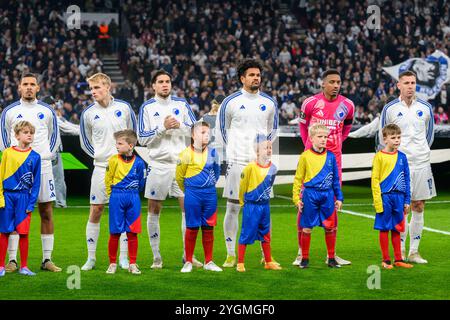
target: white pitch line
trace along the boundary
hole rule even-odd
[[[341,210],[340,212],[356,216],[368,218],[374,220],[375,218],[375,216],[364,214],[352,211],[346,210]],[[423,228],[423,229],[428,231],[446,235],[450,235],[450,232],[444,231],[426,227]]]
[[[373,206],[373,204],[371,203],[345,203],[345,201],[343,205],[346,207],[349,206]],[[434,201],[426,201],[426,204],[437,204],[450,203],[450,200],[438,200]],[[279,195],[275,195],[276,199],[277,198],[288,200],[292,200],[292,198],[290,197]]]
[[[356,216],[367,218],[374,220],[376,216],[356,212],[347,210],[341,210],[340,212]],[[422,229],[432,232],[446,235],[450,236],[450,232],[435,229],[427,227],[425,227]],[[428,204],[450,203],[450,201],[446,200],[442,200],[438,201],[427,201],[427,205]],[[294,205],[271,205],[271,207],[276,208],[294,208]],[[89,206],[69,206],[66,208],[88,209],[91,207]],[[345,204],[345,206],[373,206],[373,204],[369,204]],[[276,195],[275,197],[288,200],[292,199],[289,197],[280,195]],[[165,208],[172,209],[176,209],[180,206],[164,206],[163,209]],[[142,209],[146,209],[148,206],[142,206]],[[220,208],[226,208],[226,206],[217,206]]]
[[[281,195],[275,195],[276,198],[279,198],[287,200],[292,200],[292,197],[289,197]]]
[[[90,207],[91,206],[81,205],[79,206],[67,206],[67,208],[55,208],[58,209],[89,209]],[[272,208],[295,208],[295,206],[293,205],[271,205]],[[164,208],[171,209],[176,209],[180,207],[175,205],[173,206],[164,206],[161,208],[166,209]],[[222,208],[226,208],[226,205],[220,205],[217,207]],[[149,207],[145,206],[140,207],[143,209],[147,209]]]
[[[375,216],[356,212],[347,210],[341,210],[340,212],[346,213],[352,215],[367,218],[374,220]],[[450,235],[450,232],[435,229],[427,227],[422,228],[428,231],[446,235]],[[438,201],[428,201],[425,203],[429,204],[448,203],[450,203],[450,201],[446,200],[442,200]],[[291,200],[291,198],[286,196],[277,195],[275,196],[282,199]],[[362,206],[359,204],[344,204],[344,206],[352,206],[350,205],[357,206]],[[362,204],[365,206],[371,206],[374,204]]]
[[[344,203],[343,205],[347,207],[348,206],[368,206],[372,207],[373,205],[373,203]],[[450,203],[450,200],[439,200],[435,201],[426,201],[426,204],[439,204]]]
[[[364,203],[349,203],[345,204],[344,202],[344,207],[361,206],[368,206],[372,207],[373,205],[374,204]],[[88,209],[91,207],[87,205],[69,205],[71,206],[67,206],[67,208],[80,209]],[[294,208],[294,205],[288,205],[274,204],[270,207],[277,208],[290,208],[290,207]],[[448,200],[442,200],[438,201],[428,201],[425,203],[430,204],[435,204],[450,203],[450,201]],[[174,209],[179,208],[179,206],[175,205],[171,206],[163,206],[163,208]],[[279,195],[275,196],[275,197],[288,200],[291,200],[291,198],[283,196],[277,196]],[[227,206],[223,205],[219,205],[218,207],[220,208],[224,208]],[[143,206],[140,208],[147,209],[147,206]]]
[[[368,218],[374,220],[375,218],[375,216],[361,213],[356,212],[347,210],[340,210],[340,212],[346,213],[352,215],[362,217]]]
[[[450,232],[438,230],[436,229],[425,227],[423,229],[428,231],[442,234],[449,235],[450,235]]]

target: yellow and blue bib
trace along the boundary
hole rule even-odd
[[[214,148],[206,148],[201,152],[195,151],[191,145],[180,153],[176,171],[176,180],[181,189],[183,190],[190,187],[199,188],[204,188],[215,187],[216,184],[220,176],[220,168],[218,154]]]
[[[250,162],[243,170],[241,176],[239,192],[239,198],[241,206],[246,202],[267,203],[270,199],[271,188],[274,182],[277,172],[276,166],[272,163],[264,167],[254,162]]]

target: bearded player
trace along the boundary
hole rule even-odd
[[[216,120],[216,130],[221,130],[216,133],[217,140],[226,150],[227,170],[223,195],[227,200],[226,212],[224,219],[224,234],[227,251],[227,258],[222,267],[233,267],[236,263],[235,243],[237,239],[237,233],[239,225],[238,217],[240,209],[239,198],[239,189],[242,171],[250,162],[256,160],[256,154],[253,146],[257,134],[266,135],[271,142],[276,139],[278,124],[278,112],[277,103],[269,96],[260,90],[263,67],[259,61],[252,59],[245,59],[237,67],[238,78],[242,85],[241,89],[225,98],[221,105],[219,114]]]
[[[186,138],[190,136],[191,128],[196,121],[195,115],[186,100],[172,95],[172,75],[161,69],[154,73],[151,82],[155,95],[141,106],[139,113],[138,125],[138,138],[141,145],[147,147],[149,159],[148,174],[144,197],[148,199],[148,211],[147,228],[153,259],[152,269],[160,269],[164,266],[160,250],[160,217],[164,200],[169,196],[178,198],[182,221],[183,252],[185,252],[185,246],[186,220],[184,208],[184,194],[176,182],[176,171],[178,156],[186,147]],[[192,263],[194,267],[203,267],[202,263],[193,256]],[[183,265],[187,258],[183,255]]]
[[[41,157],[41,184],[38,199],[38,207],[41,220],[41,237],[43,257],[41,269],[53,272],[58,272],[63,271],[52,262],[51,257],[54,245],[54,235],[53,212],[52,202],[56,200],[53,174],[51,160],[54,156],[60,144],[60,138],[56,115],[53,109],[48,105],[37,99],[37,95],[40,89],[36,75],[31,73],[22,75],[19,86],[20,100],[13,103],[4,109],[1,115],[0,128],[2,138],[0,145],[0,150],[4,150],[10,146],[16,146],[17,142],[14,132],[14,126],[19,122],[24,120],[30,122],[36,129],[34,140],[31,146]],[[16,257],[19,239],[19,235],[15,233],[10,235],[8,252],[9,256],[9,262],[5,268],[7,272],[12,272],[17,270],[17,266]]]

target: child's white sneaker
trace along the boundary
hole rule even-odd
[[[140,272],[139,268],[137,264],[129,264],[129,266],[128,270],[130,273],[138,275],[141,274],[141,270]]]
[[[112,274],[116,273],[117,268],[117,264],[115,263],[111,263],[108,268],[106,272],[108,274]]]
[[[182,273],[187,273],[191,272],[193,267],[191,262],[186,262],[181,270]]]
[[[224,271],[212,261],[209,262],[203,266],[203,269],[210,271],[212,271],[219,272]]]

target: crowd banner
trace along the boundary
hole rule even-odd
[[[425,58],[411,58],[397,65],[389,67],[383,67],[382,69],[397,81],[400,74],[405,71],[410,70],[416,73],[417,77],[417,82],[416,93],[419,98],[426,100],[434,99],[441,89],[443,84],[450,81],[450,71],[449,67],[450,63],[450,58],[441,51],[437,50]]]

